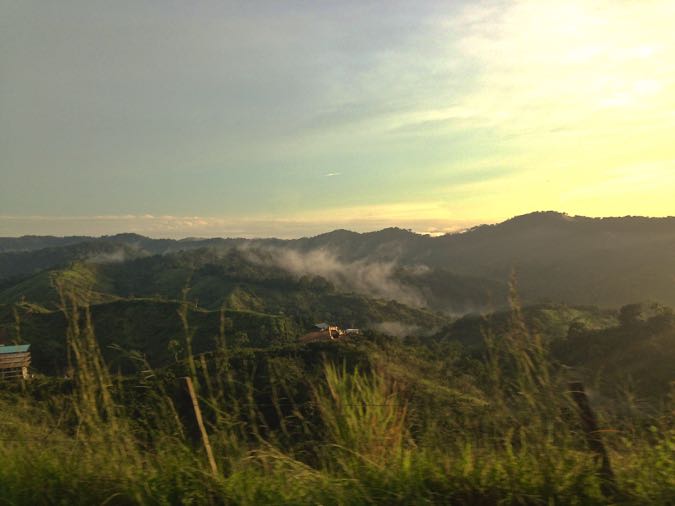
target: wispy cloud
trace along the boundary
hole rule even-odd
[[[400,266],[394,261],[377,261],[361,260],[346,262],[339,260],[333,252],[323,249],[317,249],[306,252],[301,252],[286,248],[276,248],[272,247],[261,250],[267,255],[259,256],[260,250],[250,249],[244,250],[252,260],[264,263],[272,263],[298,276],[310,274],[316,276],[320,276],[328,280],[341,290],[363,293],[377,298],[392,299],[414,306],[424,306],[428,303],[418,289],[407,285],[396,279],[396,269]]]

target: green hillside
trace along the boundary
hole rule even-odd
[[[280,269],[295,277],[320,276],[331,281],[339,291],[354,291],[375,298],[390,298],[455,314],[507,307],[506,287],[513,271],[517,274],[521,298],[529,304],[548,302],[616,307],[642,300],[651,300],[675,306],[675,258],[671,253],[675,248],[675,218],[597,218],[575,217],[553,212],[541,212],[517,217],[499,224],[479,226],[463,232],[431,237],[396,228],[361,234],[339,230],[314,237],[291,240],[267,239],[186,239],[182,240],[152,239],[134,234],[122,234],[98,238],[48,237],[0,238],[0,288],[6,285],[9,277],[28,276],[45,269],[62,268],[79,261],[110,265],[157,255],[179,258],[184,267],[192,263],[197,269],[208,256],[225,256],[236,250],[249,260],[255,259],[254,270]],[[174,271],[178,279],[155,280],[160,290],[170,290],[173,298],[184,281],[183,273]],[[133,281],[119,288],[138,290]],[[372,275],[379,272],[383,276],[380,281]]]
[[[289,318],[243,310],[209,311],[181,303],[148,299],[132,299],[92,305],[90,309],[92,322],[104,356],[113,368],[122,367],[127,370],[132,366],[127,355],[134,352],[140,353],[154,366],[166,365],[186,354],[185,329],[180,317],[181,307],[185,307],[192,340],[192,351],[197,354],[212,350],[217,346],[222,326],[225,344],[229,346],[267,347],[294,341],[303,330]],[[10,340],[32,343],[33,365],[36,371],[49,374],[61,374],[67,367],[66,319],[61,311],[49,310],[30,304],[0,305],[0,333]]]
[[[278,324],[275,331],[282,332],[285,318],[226,311],[225,345],[215,339],[210,351],[200,355],[201,346],[220,333],[220,314],[190,307],[187,318],[194,324],[194,355],[174,346],[156,347],[166,335],[186,344],[179,324],[167,332],[166,321],[181,308],[176,303],[138,300],[92,305],[93,332],[71,321],[70,332],[77,328],[82,332],[73,342],[73,379],[37,378],[21,386],[6,384],[0,390],[0,494],[11,504],[47,504],[56,496],[71,504],[172,504],[190,498],[197,504],[469,504],[539,505],[544,504],[672,504],[675,485],[674,433],[665,391],[637,410],[629,398],[618,394],[591,395],[613,471],[611,480],[600,472],[566,382],[579,376],[557,362],[566,352],[537,340],[517,311],[508,315],[512,324],[496,329],[487,354],[469,355],[452,339],[401,340],[369,331],[357,339],[255,348],[231,331],[236,327]],[[614,338],[631,327],[650,343],[659,334],[672,349],[675,326],[667,311],[651,316],[623,310],[620,325],[592,330],[585,325],[606,325],[607,314],[584,309],[544,307],[531,311],[529,317],[555,323],[550,334],[551,345],[605,334],[612,347],[622,344]],[[25,304],[19,307],[22,332],[40,334],[65,323],[61,314]],[[123,360],[108,346],[128,336],[127,345],[161,357],[166,366],[152,369],[144,362]],[[205,456],[202,431],[195,422],[193,402],[186,393],[185,376],[194,384],[213,455],[212,466]],[[561,322],[573,320],[568,338],[558,338]],[[662,382],[673,381],[673,372],[658,367]],[[589,365],[608,348],[591,353]],[[609,367],[616,355],[609,353],[605,364]],[[35,352],[48,343],[34,341]],[[13,308],[1,307],[4,318]],[[583,352],[569,360],[585,359]],[[148,341],[133,341],[142,334]],[[17,331],[9,325],[6,334]]]
[[[7,339],[24,341],[34,345],[34,365],[37,371],[53,374],[66,368],[66,322],[60,310],[62,295],[73,296],[83,305],[91,305],[91,318],[104,351],[104,357],[115,366],[129,367],[128,360],[123,359],[124,353],[139,352],[154,366],[164,365],[185,352],[185,329],[177,311],[182,307],[189,307],[188,323],[194,334],[191,351],[199,353],[214,349],[223,324],[227,346],[269,347],[294,341],[316,322],[329,321],[347,328],[367,328],[390,324],[426,333],[447,323],[450,319],[438,313],[406,306],[393,300],[372,299],[359,294],[339,292],[323,278],[306,276],[298,278],[279,268],[255,264],[236,249],[221,253],[211,249],[145,257],[116,263],[97,263],[77,261],[64,268],[42,271],[5,287],[0,293],[0,303],[5,304],[0,314],[0,327]],[[16,329],[17,317],[20,322],[19,334]]]
[[[590,306],[573,306],[544,304],[527,306],[522,309],[522,315],[530,331],[540,335],[548,343],[558,342],[567,338],[571,327],[591,330],[611,328],[618,324],[618,316],[616,310],[605,310]],[[507,331],[512,324],[513,314],[509,311],[499,311],[482,315],[472,314],[461,317],[436,333],[433,338],[437,340],[457,341],[469,347],[481,347],[487,333],[498,335]]]
[[[636,410],[643,406],[645,401],[675,392],[675,317],[671,308],[655,305],[636,305],[626,306],[619,311],[617,324],[607,327],[594,327],[585,322],[578,322],[571,326],[566,338],[555,343],[553,350],[556,357],[563,363],[570,367],[576,375],[603,392],[620,393],[633,400]]]
[[[68,268],[47,270],[23,279],[0,290],[0,303],[10,304],[26,300],[53,309],[58,307],[60,298],[57,288],[59,284],[87,298],[93,303],[107,302],[120,299],[149,298],[166,301],[186,299],[205,309],[216,310],[222,307],[232,310],[257,312],[290,317],[299,325],[306,326],[318,321],[336,321],[347,327],[364,327],[372,324],[392,321],[429,330],[447,323],[448,317],[432,311],[409,307],[394,300],[373,299],[358,293],[339,291],[329,282],[318,276],[296,276],[278,267],[255,263],[239,250],[218,251],[211,249],[201,249],[195,251],[153,256],[115,263],[94,263],[74,262]]]
[[[0,504],[52,504],[55,496],[65,504],[359,504],[675,505],[675,434],[672,405],[675,380],[675,318],[670,308],[652,303],[623,305],[615,302],[669,298],[673,287],[670,220],[589,220],[545,212],[437,239],[394,228],[368,234],[339,231],[300,240],[155,240],[129,234],[90,240],[42,238],[3,239],[0,247],[0,344],[31,343],[33,377],[18,383],[0,382]],[[364,329],[360,335],[307,343],[298,340],[314,323],[323,321]],[[591,430],[571,392],[570,381],[583,381],[598,427]],[[610,471],[598,465],[598,437],[602,440]],[[522,307],[509,280],[515,267]],[[197,403],[186,393],[186,377],[193,383]],[[213,459],[206,459],[205,438],[209,438]],[[204,427],[195,422],[195,404],[200,410]]]

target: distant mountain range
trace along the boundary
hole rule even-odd
[[[22,295],[28,298],[36,293],[23,293],[21,286],[35,286],[28,279],[81,261],[104,275],[108,289],[142,293],[154,290],[161,295],[176,297],[175,289],[187,280],[174,281],[168,294],[164,280],[172,269],[168,266],[179,262],[184,270],[196,273],[195,282],[208,271],[211,285],[217,288],[219,277],[255,276],[299,278],[323,278],[335,293],[356,293],[377,299],[395,300],[407,305],[455,314],[503,307],[506,303],[509,279],[514,272],[520,296],[527,303],[547,302],[615,307],[637,301],[652,300],[671,305],[675,305],[675,218],[597,218],[575,217],[553,212],[539,212],[517,217],[496,225],[482,225],[463,232],[433,238],[394,227],[366,234],[339,230],[313,237],[291,240],[269,239],[151,239],[134,233],[100,237],[40,237],[0,238],[0,301],[9,302]],[[214,287],[209,296],[199,296],[210,306],[217,306],[233,294]],[[132,287],[119,279],[141,279],[135,271],[156,273],[154,277]]]
[[[656,309],[626,326],[615,309],[630,303],[652,301],[671,306],[675,304],[675,219],[627,218],[594,219],[547,212],[521,216],[496,225],[481,226],[459,233],[434,238],[394,227],[369,234],[339,230],[313,237],[294,240],[264,239],[153,239],[130,233],[103,237],[40,237],[0,238],[0,343],[27,342],[34,344],[34,365],[38,371],[61,374],[65,367],[67,322],[59,308],[59,286],[91,305],[91,315],[106,361],[124,370],[133,369],[128,352],[139,352],[154,366],[162,366],[183,355],[187,331],[196,353],[214,350],[219,338],[230,348],[268,348],[291,346],[316,322],[330,322],[371,332],[420,339],[432,344],[458,343],[469,353],[481,355],[485,324],[501,336],[508,330],[511,314],[502,310],[509,305],[509,283],[514,273],[527,324],[551,344],[565,364],[577,367],[589,378],[607,356],[640,379],[649,393],[671,376],[672,312]],[[187,308],[190,331],[185,330],[179,312]],[[493,313],[487,319],[475,313]]]

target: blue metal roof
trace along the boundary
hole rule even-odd
[[[22,353],[28,351],[30,347],[30,343],[25,345],[12,345],[8,346],[0,345],[0,355],[3,354]]]

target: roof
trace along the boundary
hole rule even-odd
[[[25,345],[9,345],[11,346],[0,345],[0,354],[4,354],[23,353],[28,351],[30,347],[30,343]]]

